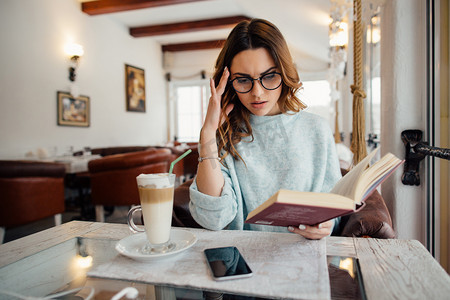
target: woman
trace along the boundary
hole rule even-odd
[[[268,231],[287,231],[284,228],[243,223],[247,215],[281,188],[301,191],[328,192],[341,177],[334,141],[328,124],[320,117],[301,111],[306,107],[295,95],[301,84],[286,43],[280,31],[270,22],[260,19],[240,22],[231,32],[216,62],[214,78],[210,82],[211,94],[206,117],[200,134],[199,151],[199,163],[196,177],[190,188],[190,210],[195,220],[204,227],[212,230],[229,229],[244,229]],[[294,232],[311,239],[319,239],[330,234],[336,221],[332,220],[315,226],[301,225],[297,228],[288,227],[289,231]]]

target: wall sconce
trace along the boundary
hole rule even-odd
[[[78,66],[80,59],[83,55],[84,51],[82,46],[78,44],[69,44],[65,46],[65,53],[69,56],[70,60],[69,75],[69,80],[73,82],[76,78],[76,70]]]
[[[329,31],[329,35],[330,53],[331,63],[329,67],[330,72],[329,77],[330,84],[332,87],[332,93],[335,90],[336,82],[341,79],[346,75],[346,68],[347,56],[346,47],[348,43],[348,26],[346,22],[342,21],[342,16],[330,17]],[[340,96],[335,99],[332,100],[337,100]],[[339,94],[335,93],[336,97]]]
[[[331,47],[345,47],[348,43],[348,26],[346,22],[340,21],[333,21],[329,26],[329,43]]]

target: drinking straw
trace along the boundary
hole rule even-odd
[[[172,174],[173,169],[174,165],[186,156],[193,150],[189,149],[181,155],[171,163],[170,167],[169,174]]]

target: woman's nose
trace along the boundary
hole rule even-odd
[[[264,92],[264,88],[262,86],[260,81],[259,80],[255,80],[253,87],[251,92],[253,96],[259,96],[263,94]]]

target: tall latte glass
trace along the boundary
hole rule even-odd
[[[140,201],[141,205],[132,208],[128,214],[128,224],[132,231],[137,232],[143,232],[144,230],[136,226],[133,220],[133,214],[137,211],[141,210],[143,216],[145,232],[147,236],[148,243],[141,251],[146,254],[152,254],[170,252],[175,246],[170,240],[170,233],[172,217],[173,202],[175,174],[162,173],[156,174],[142,174],[136,177],[139,191]]]

